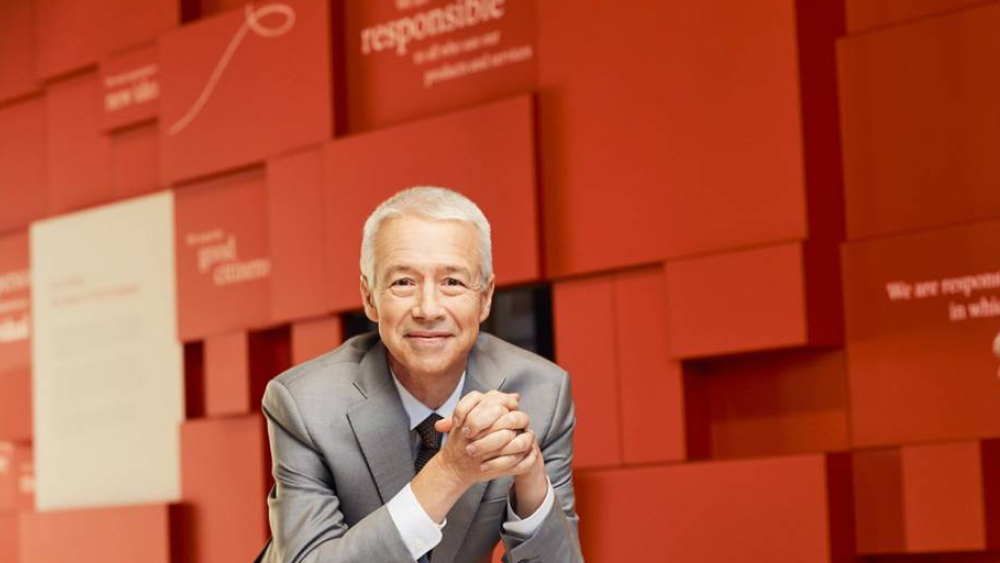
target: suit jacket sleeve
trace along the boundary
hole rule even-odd
[[[262,559],[265,563],[298,563],[302,562],[327,563],[373,561],[412,563],[412,558],[388,512],[385,504],[349,528],[339,507],[336,485],[304,423],[292,395],[280,381],[272,380],[267,387],[263,401],[263,411],[266,417],[273,462],[274,487],[268,497],[269,515],[272,540]]]
[[[522,540],[501,530],[501,537],[505,547],[504,563],[518,563],[524,561],[551,563],[583,563],[578,534],[578,517],[575,510],[575,498],[572,479],[572,445],[575,416],[568,375],[563,374],[557,395],[554,413],[548,429],[541,438],[540,447],[547,472],[555,494],[555,502],[552,509],[532,536]]]

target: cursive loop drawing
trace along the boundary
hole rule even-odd
[[[250,31],[263,38],[277,38],[289,32],[294,26],[297,15],[291,6],[281,3],[270,3],[255,9],[252,3],[246,3],[245,8],[245,17],[241,26],[234,35],[198,97],[186,113],[166,130],[169,136],[173,136],[181,132],[195,119],[211,96],[220,78],[246,35]],[[259,20],[271,14],[277,14],[283,16],[284,20],[280,25],[268,28]]]

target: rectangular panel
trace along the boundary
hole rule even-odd
[[[851,550],[840,530],[851,518],[831,499],[851,493],[844,485],[847,466],[820,455],[754,460],[577,472],[576,481],[583,551],[589,561],[674,561],[772,563],[854,561],[842,554]]]
[[[163,183],[171,183],[265,160],[268,156],[328,139],[332,132],[332,104],[330,16],[326,0],[289,0],[255,7],[252,3],[238,9],[204,19],[165,34],[158,39],[162,82],[167,85],[160,99],[160,113]]]
[[[34,498],[35,480],[33,451],[30,443],[0,442],[0,513],[11,512],[24,512],[33,511],[35,506]]]
[[[0,3],[0,68],[5,69],[0,75],[0,101],[5,102],[10,99],[27,94],[39,88],[40,84],[36,77],[35,48],[35,0],[12,0]]]
[[[341,344],[343,340],[343,329],[341,319],[337,317],[322,317],[302,321],[294,322],[291,327],[292,365],[296,365],[332,350]]]
[[[204,401],[205,415],[211,417],[245,413],[250,405],[249,397],[250,373],[248,343],[248,336],[244,330],[207,336],[204,342],[204,380],[205,390]]]
[[[906,546],[905,517],[903,507],[902,468],[899,448],[892,449],[860,450],[852,453],[852,460],[855,513],[856,544],[858,553],[864,555],[876,555],[905,552]]]
[[[18,516],[15,514],[0,513],[0,560],[11,563],[20,563],[18,537]]]
[[[1000,313],[1000,246],[1000,221],[966,226],[844,245],[844,281],[852,435],[856,446],[1000,436],[1000,388],[996,376],[996,358],[990,353],[990,344],[996,333],[996,321]]]
[[[326,145],[324,157],[328,196],[326,221],[332,310],[340,311],[360,308],[358,260],[364,221],[377,205],[401,189],[423,185],[441,186],[458,191],[472,199],[484,212],[492,227],[494,269],[500,286],[537,280],[541,275],[531,99],[519,97],[438,117],[348,138]]]
[[[125,507],[65,510],[23,514],[19,518],[20,563],[50,563],[60,561],[70,561],[81,563],[171,563],[171,511],[167,504],[145,504]]]
[[[153,121],[146,124],[117,131],[110,135],[110,178],[112,197],[116,199],[124,199],[151,192],[159,189],[159,138],[157,125]]]
[[[29,441],[32,435],[31,383],[31,279],[29,251],[29,238],[26,230],[0,237],[0,440]]]
[[[155,120],[158,115],[158,100],[160,93],[160,87],[158,53],[155,42],[108,56],[101,61],[99,70],[102,87],[102,128],[107,131],[142,122]]]
[[[174,256],[173,193],[164,192],[32,224],[30,233],[33,288],[31,303],[35,327],[32,341],[34,422],[38,508],[46,510],[64,508],[173,500],[179,495],[179,424],[185,415],[181,344],[177,340]]]
[[[47,144],[46,139],[47,105],[43,96],[36,96],[0,107],[0,161],[0,197],[4,201],[0,208],[0,232],[26,228],[31,221],[44,217],[47,212]]]
[[[969,6],[983,3],[982,0],[883,0],[874,2],[870,0],[845,0],[848,31],[853,34],[869,29],[888,26],[922,18],[933,15],[946,13]]]
[[[184,523],[187,540],[185,547],[185,563],[241,563],[253,560],[266,540],[268,531],[266,496],[270,484],[266,476],[270,468],[265,456],[267,436],[262,417],[255,415],[215,420],[188,421],[182,427],[183,498],[193,517]]]
[[[347,115],[347,130],[352,133],[529,91],[534,83],[534,35],[535,3],[530,0],[428,0],[418,1],[376,0],[344,3]]]
[[[577,421],[574,436],[574,467],[582,467],[616,465],[622,462],[621,410],[619,394],[620,385],[617,365],[615,323],[614,279],[611,275],[556,283],[553,288],[553,315],[556,361],[569,372]]]
[[[622,453],[625,463],[644,463],[685,459],[685,417],[684,391],[680,362],[670,359],[668,349],[666,297],[666,283],[662,266],[616,274],[614,279],[615,341],[621,400]],[[585,326],[593,326],[589,321]]]
[[[669,262],[666,267],[668,324],[671,353],[677,359],[803,345],[808,343],[808,334],[805,292],[805,277],[801,244],[794,243]]]
[[[265,180],[261,169],[248,171],[185,187],[177,192],[176,233],[178,288],[178,323],[180,340],[187,341],[222,332],[262,325],[268,321],[271,263],[269,255]]]
[[[266,170],[267,180],[267,217],[272,266],[271,321],[276,323],[319,315],[326,310],[329,300],[328,262],[330,258],[326,251],[324,202],[326,198],[321,150],[315,149],[282,156],[268,161]]]
[[[37,72],[40,77],[49,78],[95,64],[104,55],[152,39],[160,33],[177,25],[180,17],[179,2],[175,0],[145,0],[139,3],[132,0],[34,0],[37,6],[36,10]]]
[[[1000,5],[992,4],[843,39],[838,44],[838,53],[848,237],[860,238],[997,217],[1000,213],[1000,161],[995,157],[1000,151],[1000,76],[995,70],[1000,65]]]

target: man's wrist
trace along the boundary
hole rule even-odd
[[[435,455],[427,463],[421,471],[411,482],[411,488],[418,502],[431,519],[436,523],[440,523],[454,504],[472,484],[466,479],[439,455]]]
[[[517,515],[522,518],[526,518],[535,512],[542,503],[548,491],[549,485],[543,462],[539,461],[533,470],[521,475],[515,476],[513,488],[514,492],[513,506]]]

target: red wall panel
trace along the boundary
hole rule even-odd
[[[6,562],[17,563],[20,561],[18,540],[18,518],[16,514],[6,514],[0,513],[0,559]]]
[[[39,88],[39,84],[35,73],[35,0],[10,0],[0,3],[0,68],[5,69],[0,75],[0,103],[27,94]]]
[[[983,0],[885,0],[874,2],[867,0],[845,0],[848,32],[856,33],[864,30],[892,25],[932,15],[944,13],[970,6],[983,3]]]
[[[287,150],[320,142],[332,136],[331,60],[330,41],[328,1],[320,0],[289,0],[284,3],[235,10],[211,17],[159,36],[159,53],[164,89],[160,101],[160,116],[162,155],[161,178],[166,184],[253,163]]]
[[[20,563],[50,563],[56,561],[72,561],[82,563],[133,563],[137,561],[148,563],[171,563],[171,517],[169,504],[147,504],[118,507],[52,511],[20,514],[19,522]]]
[[[998,217],[1000,213],[1000,161],[995,157],[1000,151],[1000,77],[994,70],[1000,65],[1000,31],[994,23],[1000,16],[1000,4],[992,4],[843,39],[838,47],[847,226],[850,239]]]
[[[46,186],[47,182],[46,162],[47,158],[46,128],[47,115],[45,97],[37,96],[0,107],[0,161],[0,196],[3,200],[0,210],[0,232],[26,228],[28,223],[46,216],[48,202]]]
[[[206,415],[211,417],[232,414],[241,414],[246,412],[250,402],[250,373],[248,343],[248,337],[245,330],[207,336],[204,345],[204,358],[205,362],[204,377],[205,392],[204,405]]]
[[[188,508],[184,534],[188,541],[184,548],[184,561],[191,563],[219,563],[252,561],[266,540],[267,522],[266,495],[269,484],[265,477],[270,468],[266,456],[266,433],[261,415],[186,422],[181,427],[182,452],[182,496]]]
[[[553,290],[553,314],[556,360],[570,375],[577,422],[574,437],[574,467],[583,467],[615,465],[622,463],[622,439],[619,382],[615,344],[614,280],[611,276],[598,277],[555,283]]]
[[[26,512],[34,510],[34,493],[35,489],[33,451],[30,443],[0,442],[0,513],[11,512]]]
[[[343,341],[343,331],[340,317],[323,317],[295,322],[291,325],[291,341],[292,365],[296,365],[334,349]]]
[[[378,204],[401,189],[417,185],[444,186],[461,192],[476,202],[491,222],[494,267],[499,285],[532,281],[541,277],[531,101],[526,97],[519,97],[438,117],[348,138],[328,144],[324,155],[328,197],[326,218],[330,279],[331,308],[338,311],[360,308],[358,260],[364,221]]]
[[[238,328],[249,328],[265,324],[269,318],[270,262],[268,240],[265,180],[261,169],[255,169],[190,186],[178,191],[176,196],[175,225],[178,292],[178,325],[180,339],[186,341]]]
[[[851,516],[827,497],[851,495],[844,475],[849,467],[819,455],[627,469],[581,471],[575,474],[584,556],[593,561],[643,561],[756,562],[849,561],[851,535],[840,533]]]
[[[844,281],[852,435],[856,446],[870,446],[921,441],[1000,436],[1000,381],[996,377],[996,358],[991,355],[988,347],[996,332],[996,318],[1000,313],[1000,273],[996,273],[1000,257],[1000,221],[848,244],[844,248]]]
[[[32,438],[31,353],[31,303],[29,240],[27,232],[20,232],[0,237],[0,440],[25,441]]]
[[[159,186],[159,138],[157,126],[154,122],[145,125],[116,132],[110,136],[110,182],[114,199],[122,199],[150,193],[157,190]]]
[[[108,131],[143,122],[155,120],[158,115],[158,101],[160,93],[159,65],[157,43],[148,43],[123,52],[115,53],[101,60],[99,70],[102,87],[101,105],[102,128]]]

